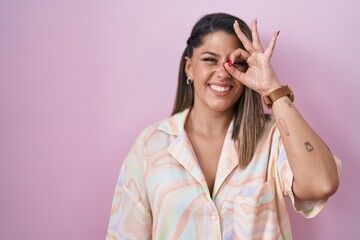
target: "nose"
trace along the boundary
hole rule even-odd
[[[222,63],[221,63],[217,71],[217,77],[220,79],[226,79],[231,78],[231,76],[225,68],[224,64],[226,63],[224,62]]]

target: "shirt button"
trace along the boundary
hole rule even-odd
[[[212,215],[211,218],[212,221],[216,221],[216,216],[214,215]]]

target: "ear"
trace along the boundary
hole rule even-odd
[[[185,70],[186,76],[192,80],[193,80],[193,70],[191,58],[190,58],[187,56],[185,56]]]

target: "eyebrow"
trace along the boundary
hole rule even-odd
[[[209,54],[215,56],[215,57],[219,57],[220,55],[216,53],[212,52],[207,52],[209,51],[201,53],[201,55],[205,54]]]

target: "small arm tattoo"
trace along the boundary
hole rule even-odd
[[[293,104],[291,100],[286,99],[286,100],[283,101],[288,104],[289,108],[292,108],[293,106]]]
[[[279,123],[281,127],[284,131],[286,135],[287,136],[291,135],[290,134],[287,128],[287,126],[284,119],[282,118],[280,118],[279,121]]]
[[[314,150],[314,148],[309,141],[308,141],[304,143],[305,146],[307,151],[310,152]]]

